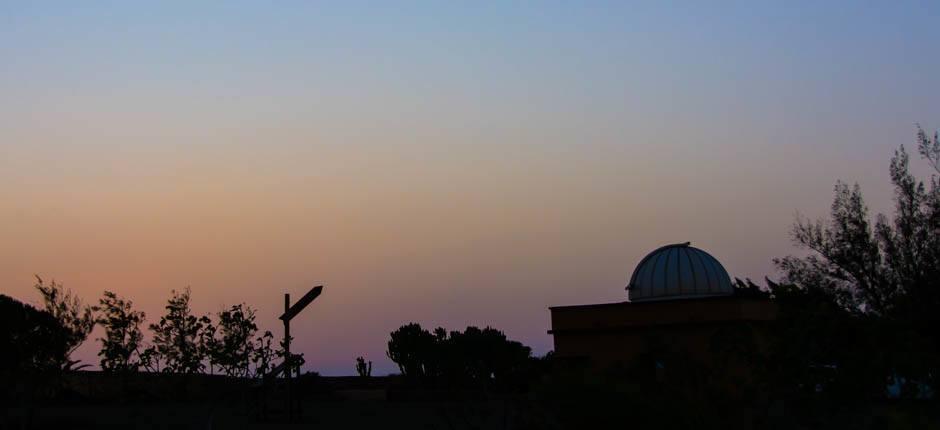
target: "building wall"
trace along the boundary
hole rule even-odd
[[[650,350],[659,347],[683,354],[696,361],[713,363],[717,360],[728,360],[726,356],[715,353],[723,346],[715,340],[736,336],[752,336],[757,344],[762,344],[759,327],[776,318],[777,309],[773,301],[725,297],[717,298],[638,303],[629,302],[594,305],[551,307],[553,336],[556,356],[564,359],[588,361],[593,367],[605,367],[619,363],[626,365]]]

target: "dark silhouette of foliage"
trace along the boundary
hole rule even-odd
[[[806,296],[848,313],[853,319],[853,330],[860,338],[845,348],[860,354],[859,345],[869,345],[875,350],[863,353],[869,357],[859,371],[845,379],[860,381],[875,377],[872,388],[899,381],[903,385],[902,394],[916,396],[923,391],[916,386],[929,381],[936,390],[940,364],[940,334],[936,329],[940,324],[940,286],[936,283],[940,276],[940,183],[936,174],[930,178],[929,188],[909,172],[909,155],[901,145],[890,162],[891,179],[895,189],[895,213],[892,220],[880,214],[872,227],[859,185],[851,187],[841,182],[837,183],[829,221],[811,222],[799,217],[793,228],[793,237],[796,244],[814,252],[810,256],[777,258],[775,262],[783,274],[782,284],[790,284]],[[931,138],[918,127],[918,151],[939,174],[940,146],[936,134]],[[843,360],[827,363],[845,373],[857,361],[845,356]],[[859,391],[846,388],[846,394]],[[870,367],[879,362],[878,370]]]
[[[254,337],[257,329],[255,322],[255,311],[244,304],[238,304],[227,310],[218,313],[218,321],[217,332],[220,337],[213,343],[215,346],[210,354],[214,361],[226,375],[231,376],[246,377],[250,375],[250,364],[255,353],[255,341]]]
[[[147,356],[141,361],[141,356],[143,348],[143,335],[139,327],[145,321],[145,313],[132,310],[132,302],[119,297],[111,291],[105,291],[104,296],[100,299],[98,323],[105,329],[105,336],[99,339],[102,343],[102,349],[98,352],[101,368],[106,371],[137,371],[143,365],[149,365]]]
[[[444,367],[451,377],[484,384],[494,381],[507,381],[523,373],[531,355],[531,349],[518,342],[508,340],[501,331],[488,327],[481,329],[474,327],[467,327],[463,333],[456,331],[450,332],[450,336],[442,343],[445,347],[445,362]]]
[[[163,371],[174,373],[197,373],[202,371],[204,367],[205,352],[199,345],[200,334],[205,325],[205,320],[192,315],[189,304],[190,298],[190,290],[188,288],[181,293],[174,290],[165,308],[167,313],[161,317],[159,322],[149,326],[154,335],[153,340],[156,355],[163,364]]]
[[[255,367],[255,377],[262,377],[268,373],[273,367],[273,362],[277,352],[272,348],[273,334],[269,331],[265,331],[262,335],[255,338],[255,345],[253,350],[252,361]]]
[[[159,353],[154,345],[149,345],[141,350],[138,357],[139,367],[144,369],[149,372],[160,372],[161,370]]]
[[[934,170],[940,173],[940,134],[936,130],[931,137],[918,125],[917,141],[918,147],[918,152],[929,164]],[[936,189],[939,178],[931,177],[931,184],[934,190]]]
[[[23,372],[43,372],[59,370],[64,362],[74,339],[74,333],[61,325],[60,321],[48,312],[39,310],[5,295],[0,295],[0,355],[0,371],[15,374]]]
[[[930,191],[909,172],[909,156],[902,145],[891,161],[890,171],[895,190],[895,215],[893,221],[880,214],[872,228],[867,209],[858,184],[850,188],[846,183],[837,183],[829,222],[812,222],[799,218],[793,228],[793,237],[796,244],[815,252],[807,257],[786,257],[775,261],[785,276],[784,280],[801,287],[821,287],[831,292],[841,305],[854,312],[890,317],[920,311],[932,312],[940,294],[934,283],[940,273],[940,187],[937,176],[931,178]],[[919,152],[930,161],[940,156],[936,137],[932,142],[919,130]],[[934,160],[932,166],[940,171]]]
[[[755,284],[750,278],[743,280],[736,277],[733,284],[734,288],[734,296],[743,298],[767,299],[771,298],[771,294],[768,289]]]
[[[367,363],[365,359],[361,356],[356,358],[356,371],[360,377],[371,377],[372,367],[372,362],[370,361]]]
[[[397,330],[392,332],[387,347],[387,356],[398,365],[402,375],[415,378],[423,377],[426,373],[429,358],[433,352],[435,344],[435,336],[425,330],[418,323],[411,323],[401,327]]]
[[[27,402],[38,399],[48,399],[60,391],[63,365],[67,360],[70,345],[73,340],[73,333],[61,325],[55,317],[46,311],[40,310],[4,295],[0,295],[0,399],[6,407],[12,403]]]
[[[890,345],[895,343],[890,337],[885,321],[869,317],[862,317],[844,308],[842,303],[827,291],[820,288],[807,288],[768,281],[769,288],[780,310],[778,318],[770,327],[771,343],[761,367],[768,392],[779,399],[788,399],[792,405],[803,404],[813,413],[822,412],[811,409],[823,407],[832,411],[868,405],[872,400],[884,398],[892,370]]]
[[[532,362],[530,349],[518,342],[509,340],[501,331],[488,327],[481,329],[470,326],[464,332],[456,331],[449,332],[439,327],[432,333],[425,330],[418,324],[412,322],[391,333],[387,354],[399,367],[405,377],[419,381],[450,386],[468,386],[485,387],[499,385],[505,386],[519,382],[525,378]]]
[[[279,347],[275,352],[275,356],[289,363],[289,364],[285,372],[293,372],[292,374],[299,376],[302,366],[306,363],[304,355],[305,354],[292,352],[288,354],[286,346],[287,341],[293,342],[294,339],[292,335],[289,339],[282,339],[279,343]]]
[[[220,365],[219,359],[222,357],[220,341],[217,337],[217,328],[208,316],[204,316],[199,319],[203,326],[198,335],[197,346],[202,356],[206,357],[209,367],[209,373],[214,375],[216,366]]]
[[[71,291],[64,288],[62,284],[53,280],[47,285],[39,275],[35,275],[36,281],[35,287],[41,294],[45,311],[57,320],[62,328],[68,333],[67,346],[67,354],[59,365],[65,370],[73,370],[87,367],[87,365],[76,366],[80,360],[70,360],[72,354],[87,338],[93,329],[96,321],[93,307],[84,305],[80,299]]]

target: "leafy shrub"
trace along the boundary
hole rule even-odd
[[[109,291],[105,291],[98,308],[101,313],[97,320],[105,330],[105,336],[99,339],[102,343],[102,348],[99,352],[101,368],[106,371],[137,371],[144,364],[149,365],[149,355],[142,360],[143,335],[140,328],[145,318],[145,313],[132,310],[132,302],[124,299]]]
[[[75,366],[79,361],[70,359],[71,354],[87,339],[94,327],[96,320],[94,313],[95,308],[84,305],[80,299],[69,290],[64,288],[62,284],[53,280],[48,284],[39,276],[35,274],[36,282],[35,287],[41,294],[45,311],[57,320],[58,324],[64,329],[67,336],[66,341],[67,353],[58,365],[66,371],[88,366]]]
[[[179,293],[174,290],[165,308],[167,312],[158,323],[149,326],[154,335],[153,344],[155,353],[163,363],[163,371],[174,373],[197,373],[202,371],[204,367],[205,350],[199,344],[200,335],[207,323],[207,318],[198,318],[191,314],[189,303],[190,299],[190,291],[188,287],[185,291]]]
[[[72,332],[62,326],[56,318],[48,312],[39,310],[5,295],[0,295],[0,357],[0,371],[5,371],[11,374],[52,371],[58,370],[65,361],[72,341]]]
[[[391,332],[387,354],[399,367],[405,377],[413,381],[456,387],[472,387],[507,386],[521,382],[527,377],[532,364],[531,349],[518,342],[507,339],[504,333],[491,327],[483,328],[467,327],[464,332],[456,331],[449,332],[439,327],[432,333],[422,328],[419,324],[411,323]]]

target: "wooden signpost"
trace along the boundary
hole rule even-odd
[[[321,294],[324,286],[316,286],[303,296],[302,298],[292,305],[290,303],[290,294],[285,292],[285,312],[278,318],[284,322],[284,362],[277,366],[271,373],[272,377],[283,371],[286,379],[287,408],[288,420],[292,422],[293,414],[293,406],[291,398],[291,380],[294,369],[293,363],[294,361],[293,356],[290,351],[291,336],[290,335],[290,321],[295,317],[306,307]]]

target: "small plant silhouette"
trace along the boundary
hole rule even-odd
[[[276,351],[272,348],[273,334],[269,331],[265,331],[263,335],[255,337],[255,344],[252,357],[252,361],[255,366],[255,377],[262,377],[267,374],[271,370],[273,361],[276,356]]]
[[[306,362],[303,353],[295,353],[287,351],[287,342],[295,340],[292,335],[289,339],[284,339],[279,342],[279,348],[274,351],[274,356],[282,360],[288,364],[284,371],[284,375],[288,374],[300,376],[301,368]],[[270,342],[266,341],[268,346],[270,346]],[[267,331],[266,335],[270,333]]]
[[[368,364],[362,356],[356,358],[356,362],[357,360],[356,369],[360,377],[371,377],[372,367],[372,362],[369,360]]]

